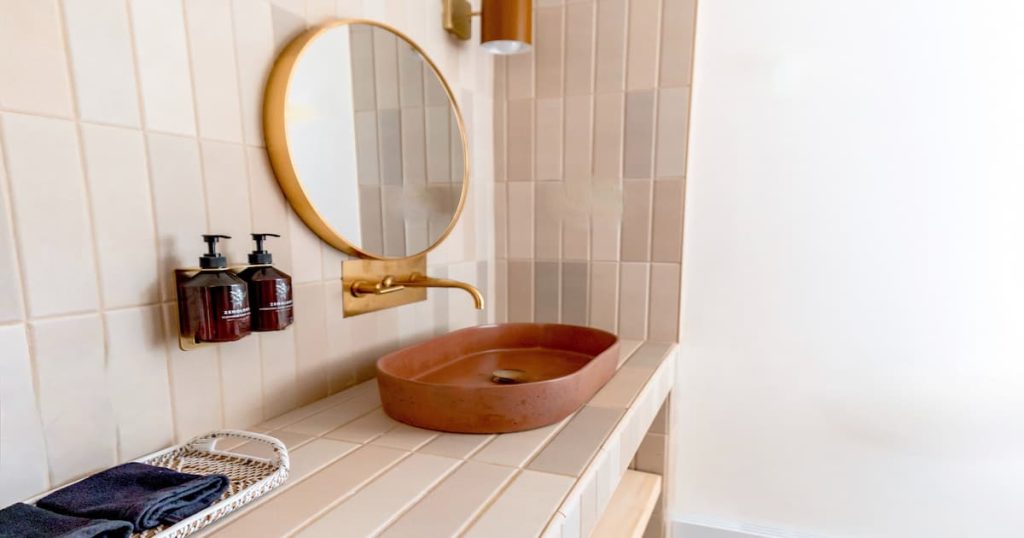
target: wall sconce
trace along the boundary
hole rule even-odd
[[[443,0],[443,25],[445,30],[462,40],[469,40],[471,36],[471,19],[473,15],[481,15],[481,46],[490,53],[504,55],[521,53],[530,50],[532,42],[532,0],[482,0],[481,12],[473,12],[469,0]]]

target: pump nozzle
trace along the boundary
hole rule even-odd
[[[203,239],[207,244],[208,251],[200,257],[200,267],[204,269],[210,269],[223,268],[227,267],[227,259],[217,251],[217,242],[221,239],[230,239],[231,237],[226,235],[212,234],[202,234]]]
[[[264,242],[267,237],[280,237],[280,235],[271,233],[253,233],[251,235],[256,244],[256,249],[248,255],[250,265],[268,265],[272,263],[272,254],[264,249]]]

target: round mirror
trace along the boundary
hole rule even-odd
[[[374,258],[402,258],[429,252],[449,234],[461,211],[468,185],[468,155],[462,117],[448,85],[436,67],[417,45],[395,30],[374,21],[334,21],[303,33],[286,47],[272,69],[265,96],[264,127],[267,148],[274,171],[289,202],[308,227],[329,244],[350,254]]]

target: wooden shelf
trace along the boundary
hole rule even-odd
[[[657,504],[661,490],[662,476],[627,469],[610,500],[606,509],[593,531],[591,538],[639,538],[643,536],[649,520]]]

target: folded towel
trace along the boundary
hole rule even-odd
[[[18,503],[0,510],[0,538],[49,538],[53,537],[70,538],[128,538],[132,531],[132,525],[125,521],[115,521],[100,519],[89,519],[59,514],[22,503]]]
[[[123,520],[131,523],[136,531],[152,528],[164,524],[173,524],[201,511],[219,499],[230,483],[225,475],[198,475],[182,473],[165,468],[138,463],[127,463],[104,471],[61,489],[39,500],[36,505],[56,512],[83,517]]]

